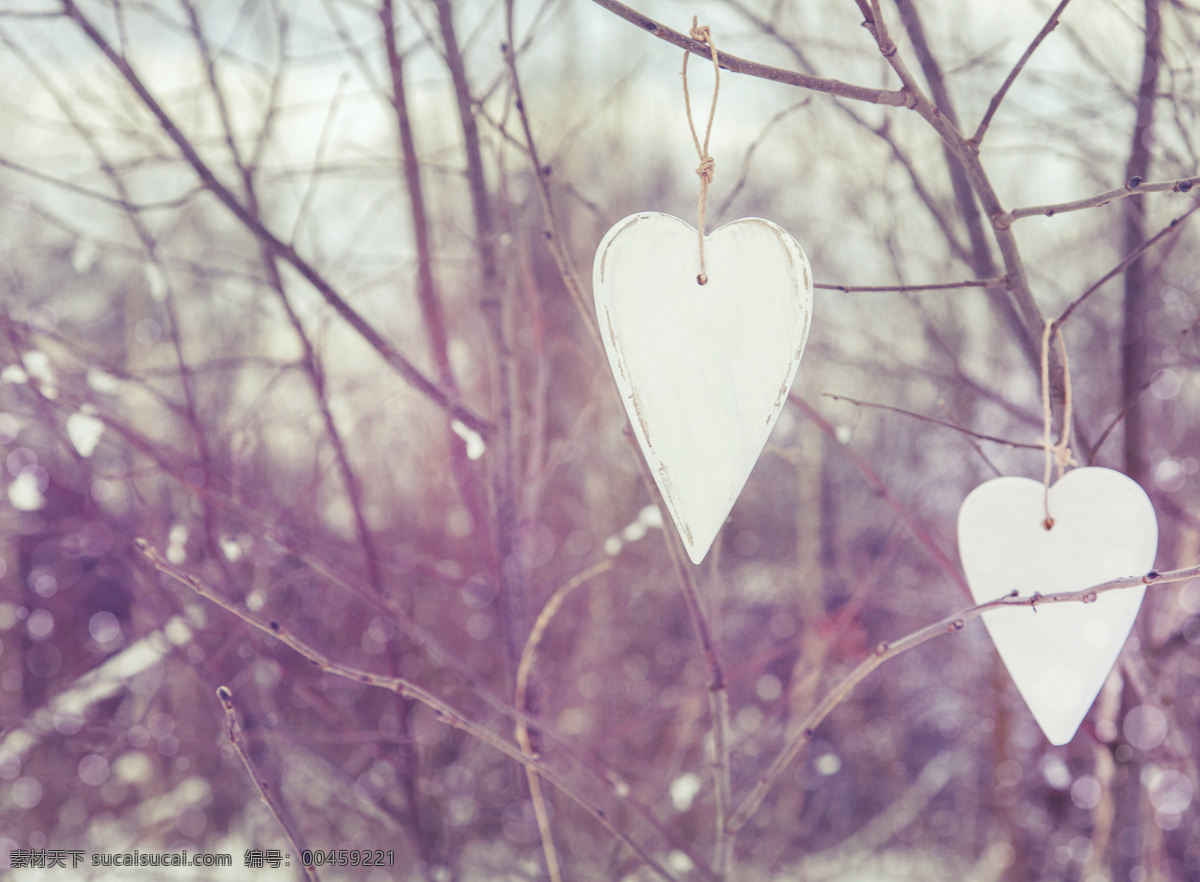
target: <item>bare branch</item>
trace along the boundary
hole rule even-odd
[[[306,878],[315,882],[320,882],[315,867],[304,864],[300,859],[302,848],[297,835],[284,813],[283,807],[274,798],[267,783],[256,770],[244,740],[241,724],[233,700],[233,694],[227,686],[221,686],[216,690],[225,714],[227,726],[227,733],[234,750],[242,761],[261,798],[287,838]]]
[[[518,379],[515,359],[508,332],[508,307],[503,296],[504,286],[500,276],[496,248],[496,228],[481,150],[481,140],[464,59],[458,40],[454,18],[454,5],[448,0],[434,0],[444,51],[444,59],[452,82],[466,157],[466,175],[474,225],[481,295],[480,307],[484,316],[492,349],[495,376],[496,422],[492,478],[494,509],[494,572],[500,583],[500,614],[510,677],[515,673],[524,631],[525,605],[525,585],[505,563],[517,549],[516,452],[514,404]]]
[[[201,190],[194,188],[172,199],[153,202],[139,203],[116,197],[80,186],[71,182],[38,171],[0,156],[0,167],[5,167],[27,176],[72,193],[116,207],[128,212],[148,212],[178,208],[190,203]]]
[[[779,755],[730,819],[730,828],[736,832],[749,820],[786,769],[813,736],[816,726],[872,672],[884,662],[918,646],[937,636],[962,630],[966,622],[979,617],[989,611],[1005,607],[1024,607],[1031,608],[1050,603],[1093,603],[1099,594],[1133,587],[1184,581],[1200,575],[1200,564],[1188,568],[1162,573],[1152,571],[1144,575],[1119,578],[1081,590],[1047,594],[1037,593],[1027,596],[1013,594],[988,602],[976,605],[917,630],[896,641],[879,644],[874,654],[860,662],[849,675],[842,679],[800,723],[799,732]]]
[[[563,244],[549,186],[551,168],[542,164],[533,135],[516,62],[513,26],[513,1],[506,0],[506,17],[507,37],[504,50],[516,99],[516,106],[525,138],[525,146],[537,184],[544,217],[544,237],[564,284],[597,350],[604,350],[595,316],[568,250]]]
[[[844,401],[860,407],[878,409],[893,412],[925,422],[953,429],[967,436],[1019,449],[1026,449],[1042,451],[1044,445],[1015,442],[970,430],[956,424],[888,405],[861,401],[844,396],[828,393],[822,393],[824,397],[840,401]]]
[[[715,641],[677,535],[672,530],[664,530],[664,536],[688,611],[710,673],[709,697],[714,753],[716,758],[713,767],[715,790],[717,840],[713,867],[719,879],[732,862],[734,836],[727,830],[727,820],[732,809],[732,785],[730,753],[728,692]],[[508,40],[505,49],[530,158],[533,163],[547,225],[546,237],[560,274],[598,349],[602,349],[592,310],[588,308],[576,270],[558,236],[544,168],[539,165],[538,155],[520,89],[520,81],[515,60],[512,27],[512,5],[510,1],[507,6]],[[624,434],[639,469],[644,484],[660,509],[666,511],[666,506],[630,428],[627,424]],[[705,46],[689,39],[688,43]]]
[[[1124,470],[1133,480],[1143,482],[1149,477],[1148,442],[1143,409],[1138,406],[1138,388],[1147,376],[1152,342],[1144,323],[1150,309],[1152,283],[1141,255],[1147,230],[1146,205],[1145,200],[1133,200],[1122,204],[1123,250],[1134,257],[1123,266],[1124,277],[1120,342],[1122,399],[1134,403],[1125,417],[1123,437],[1124,447]],[[1129,157],[1125,169],[1125,178],[1131,185],[1150,176],[1155,152],[1149,139],[1155,125],[1160,69],[1163,65],[1162,0],[1143,0],[1143,21],[1144,43]]]
[[[1007,282],[1004,277],[979,280],[967,280],[958,282],[909,285],[853,286],[823,283],[814,284],[814,289],[837,290],[846,293],[875,292],[897,292],[939,290],[949,290],[973,287],[982,287],[986,288],[1005,287]]]
[[[569,594],[589,580],[613,568],[613,562],[607,559],[578,574],[559,587],[546,603],[535,621],[522,651],[517,672],[514,702],[518,708],[524,708],[538,647],[551,621]],[[549,817],[536,768],[533,764],[525,763],[525,770],[537,821],[548,873],[552,882],[561,882],[561,872],[551,830]],[[530,759],[535,756],[528,725],[522,718],[516,722],[516,737],[523,754]]]
[[[730,761],[729,714],[728,690],[714,635],[704,610],[678,534],[672,529],[663,529],[663,535],[682,590],[683,598],[709,670],[708,686],[714,759],[712,763],[718,831],[714,857],[714,870],[720,879],[727,872],[732,858],[733,836],[726,825],[732,809],[732,783]],[[624,435],[636,458],[643,480],[660,511],[668,511],[664,499],[638,446],[631,427],[626,424]]]
[[[863,477],[879,496],[885,500],[921,545],[926,548],[942,570],[958,587],[965,597],[970,598],[970,590],[963,575],[924,527],[912,516],[911,512],[892,495],[875,471],[861,454],[844,444],[843,448]],[[810,405],[793,392],[788,397],[789,401],[799,409],[830,437],[836,440],[837,434],[835,427],[826,420]]]
[[[967,433],[966,441],[985,463],[995,477],[1002,477],[1003,473],[983,450],[981,446],[971,435]],[[943,399],[938,398],[937,405],[950,425],[962,431],[967,431],[963,425],[955,419]]]
[[[878,125],[872,124],[846,102],[838,101],[834,104],[853,121],[886,143],[895,159],[905,170],[913,184],[916,193],[945,237],[950,249],[965,263],[972,264],[972,256],[964,247],[951,227],[949,219],[928,189],[916,169],[912,160],[893,135],[887,120]],[[804,71],[811,73],[813,68],[799,45],[793,40],[786,38],[772,23],[738,0],[726,0],[737,12],[789,50]]]
[[[905,91],[879,90],[778,68],[747,60],[725,52],[720,52],[720,66],[731,71],[846,98],[890,106],[912,106],[910,97]],[[702,57],[710,58],[711,54],[707,44],[699,42],[652,19],[616,0],[593,0],[596,4],[665,41]]]
[[[434,694],[404,678],[378,675],[354,666],[331,660],[328,656],[291,634],[278,622],[261,620],[247,610],[224,598],[200,578],[171,564],[145,540],[138,539],[137,546],[156,569],[265,634],[277,640],[302,656],[323,672],[369,686],[388,690],[428,706],[443,723],[467,733],[521,764],[534,766],[541,777],[551,783],[570,798],[638,856],[648,868],[661,878],[672,881],[674,877],[633,840],[613,823],[603,811],[552,768],[540,760],[526,756],[518,745],[513,744],[458,711]]]
[[[351,306],[324,277],[289,244],[282,241],[247,210],[232,192],[219,180],[123,55],[112,46],[72,0],[62,0],[65,13],[71,18],[117,70],[151,113],[206,187],[225,205],[244,226],[268,245],[302,275],[336,312],[368,342],[398,374],[433,402],[466,425],[483,435],[489,435],[494,428],[493,424],[460,403],[441,387],[426,377]]]
[[[986,112],[970,142],[977,150],[994,115],[1010,89],[1032,55],[1044,39],[1056,28],[1063,13],[1070,0],[1062,0],[1040,31],[1020,58],[990,102]]]
[[[402,163],[417,256],[416,292],[422,319],[440,383],[456,398],[462,394],[449,357],[449,338],[442,298],[433,270],[433,252],[429,218],[416,143],[410,116],[403,54],[399,51],[393,0],[383,0],[378,12],[391,83],[390,108],[395,116]],[[454,480],[473,523],[482,531],[488,529],[490,517],[485,479],[472,465],[466,451],[466,442],[448,425],[446,432]],[[333,4],[326,6],[334,14]],[[363,62],[362,53],[356,55]]]
[[[957,114],[941,68],[928,43],[917,5],[910,0],[896,0],[896,5],[932,93],[932,101],[916,90],[916,110],[941,137],[950,179],[970,241],[971,250],[969,263],[977,277],[990,277],[998,274],[982,215],[990,218],[1002,211],[1000,201],[980,160],[978,151],[965,138],[959,128]],[[997,229],[993,223],[993,237],[999,247],[1004,266],[1007,292],[992,288],[990,295],[994,309],[1019,344],[1030,367],[1036,371],[1040,364],[1040,338],[1045,321],[1032,295],[1016,239],[1007,231]],[[880,46],[881,52],[894,67],[901,63],[894,42]],[[1055,355],[1055,400],[1062,402],[1062,385]]]
[[[1069,305],[1054,323],[1056,327],[1061,327],[1074,311],[1107,282],[1122,272],[1158,242],[1179,229],[1180,225],[1200,207],[1199,201],[1182,215],[1174,219],[1165,227],[1152,237],[1144,242],[1119,262],[1116,266],[1094,283]]]
[[[899,52],[896,44],[891,37],[878,0],[855,0],[864,18],[863,25],[871,34],[875,40],[883,57],[896,73],[903,85],[905,90],[911,94],[917,103],[929,101]],[[898,5],[898,9],[910,19],[913,11],[904,9]]]
[[[1010,224],[1014,221],[1025,217],[1040,216],[1050,217],[1059,214],[1106,205],[1112,202],[1132,196],[1155,192],[1165,192],[1184,193],[1190,192],[1195,185],[1200,184],[1200,176],[1170,181],[1146,183],[1135,177],[1131,179],[1123,186],[1086,198],[1069,202],[1032,206],[1019,208],[1003,213],[995,219],[998,224]]]
[[[1094,463],[1103,444],[1115,429],[1122,422],[1159,377],[1163,371],[1156,371],[1145,381],[1132,400],[1127,401],[1124,408],[1110,422],[1103,431],[1096,442],[1093,452],[1088,461],[1089,466]],[[1198,318],[1181,331],[1174,346],[1177,350],[1182,346],[1186,338],[1200,326],[1200,318]]]

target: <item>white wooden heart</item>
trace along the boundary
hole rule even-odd
[[[799,244],[778,225],[756,217],[733,221],[704,237],[708,283],[698,284],[698,231],[671,215],[648,212],[629,216],[610,229],[598,247],[593,274],[595,299],[603,342],[630,422],[693,563],[703,560],[762,451],[790,390],[806,341],[812,313],[812,270]]]
[[[960,554],[967,579],[976,602],[986,602],[1017,591],[1022,596],[1081,590],[1117,578],[1145,574],[1153,567],[1159,534],[1153,506],[1141,487],[1125,475],[1108,469],[1090,467],[1072,470],[1049,489],[1049,505],[1054,527],[1045,530],[1044,488],[1040,482],[1021,477],[1003,477],[983,483],[969,494],[960,510],[958,528]],[[1092,603],[1067,603],[998,609],[984,613],[983,620],[1008,671],[1047,738],[1056,746],[1070,742],[1120,653],[1141,604],[1145,587],[1100,593]]]

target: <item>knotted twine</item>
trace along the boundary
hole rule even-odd
[[[706,208],[708,187],[714,177],[715,163],[712,157],[707,154],[719,91],[720,70],[717,51],[708,26],[698,27],[698,17],[694,16],[690,36],[696,41],[708,44],[714,66],[715,78],[712,102],[703,143],[699,139],[692,115],[687,77],[687,68],[690,51],[685,50],[682,73],[683,88],[689,128],[701,163],[695,170],[701,181],[698,205],[698,223],[700,270],[697,280],[700,285],[704,285],[708,280],[705,267],[704,246]]]
[[[1043,409],[1044,433],[1040,440],[1045,452],[1044,474],[1043,478],[1045,519],[1042,524],[1048,531],[1055,525],[1049,509],[1049,496],[1052,462],[1057,464],[1058,478],[1061,479],[1067,468],[1078,465],[1069,446],[1072,417],[1072,396],[1067,352],[1061,331],[1051,320],[1046,320],[1042,342],[1041,369],[1041,390]],[[1056,445],[1052,440],[1052,412],[1049,383],[1049,358],[1050,340],[1052,331],[1056,336],[1062,358],[1064,385],[1064,410],[1061,437]]]

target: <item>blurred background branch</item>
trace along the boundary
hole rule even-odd
[[[881,878],[892,880],[1185,879],[1200,873],[1195,731],[1200,727],[1200,516],[1200,277],[1195,264],[1198,9],[1194,2],[952,4],[895,0],[803,4],[727,0],[684,11],[666,0],[574,4],[553,0],[273,0],[269,3],[69,0],[0,11],[0,688],[0,850],[78,847],[100,852],[349,849],[393,854],[388,868],[324,868],[326,878],[458,880],[550,878],[549,855],[562,879]],[[812,332],[788,407],[706,562],[687,564],[630,437],[599,342],[585,271],[606,228],[635,211],[694,212],[695,162],[679,90],[680,50],[709,53],[684,33],[694,13],[717,37],[725,77],[710,151],[727,171],[713,180],[708,223],[761,215],[794,233],[821,280]],[[1071,745],[1048,747],[980,628],[932,641],[969,615],[953,540],[962,498],[988,476],[1040,474],[1039,343],[1047,314],[1067,334],[1080,460],[1129,471],[1158,510],[1160,578],[1093,712]],[[215,689],[236,697],[241,760]],[[293,828],[290,840],[259,800],[266,791]]]

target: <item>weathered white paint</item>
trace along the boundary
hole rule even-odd
[[[680,219],[662,213],[638,213],[618,222],[601,241],[594,262],[594,295],[605,348],[631,424],[693,563],[702,561],[739,494],[767,440],[789,392],[806,342],[812,311],[812,273],[802,249],[790,235],[774,223],[758,218],[739,219],[704,237],[708,283],[699,285],[698,231]]]
[[[1055,525],[1046,530],[1042,483],[1025,478],[1004,477],[988,481],[970,493],[961,507],[958,528],[960,553],[968,583],[977,602],[986,602],[1016,591],[1023,596],[1081,590],[1115,578],[1143,575],[1153,567],[1158,541],[1157,521],[1150,500],[1138,484],[1115,470],[1088,467],[1070,471],[1049,490],[1049,509]],[[1017,687],[1049,741],[1057,746],[1071,741],[1121,651],[1143,599],[1144,586],[1099,594],[1093,603],[1044,604],[1035,608],[1007,608],[984,613],[984,623]]]

